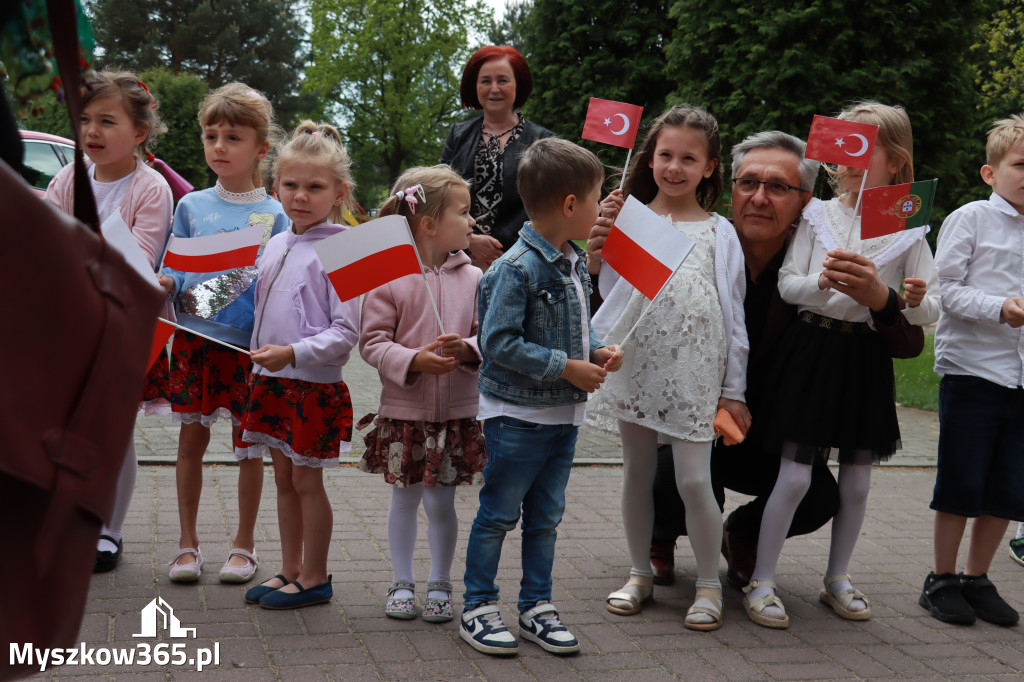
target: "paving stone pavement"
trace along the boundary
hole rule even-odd
[[[269,611],[242,603],[245,587],[218,584],[216,573],[228,550],[237,517],[236,468],[213,463],[206,467],[199,523],[207,565],[199,585],[174,585],[167,580],[167,562],[176,551],[178,530],[173,466],[142,466],[125,530],[125,556],[116,572],[94,576],[79,641],[87,647],[124,648],[158,641],[141,639],[140,611],[157,596],[170,605],[183,627],[196,628],[196,639],[173,639],[158,631],[159,643],[183,643],[190,658],[201,648],[219,646],[220,663],[199,673],[194,665],[62,666],[34,677],[145,680],[459,680],[635,680],[1020,679],[1024,671],[1024,642],[1020,627],[1002,628],[979,622],[973,627],[951,626],[933,619],[915,602],[931,563],[932,512],[927,508],[934,476],[935,414],[901,409],[904,450],[891,464],[875,469],[868,513],[851,568],[855,583],[873,600],[873,618],[860,623],[841,620],[817,601],[829,545],[828,528],[787,541],[777,578],[792,624],[785,632],[756,627],[744,614],[739,591],[725,587],[725,624],[718,632],[698,633],[684,629],[681,618],[692,600],[696,566],[685,538],[677,547],[677,585],[657,588],[655,599],[630,618],[607,612],[603,598],[623,585],[629,566],[619,507],[620,472],[618,440],[598,433],[581,432],[578,459],[568,486],[566,513],[560,528],[554,572],[554,603],[583,644],[580,655],[559,659],[526,642],[514,659],[495,659],[472,650],[458,638],[457,621],[442,625],[387,619],[382,611],[391,575],[386,534],[389,485],[348,465],[329,472],[325,479],[334,510],[334,529],[328,567],[335,577],[333,602],[296,611]],[[262,564],[256,580],[268,579],[279,569],[280,553],[272,472],[267,470],[256,538]],[[140,458],[158,464],[173,463],[177,427],[165,417],[140,419],[136,434]],[[506,623],[514,624],[519,572],[519,530],[507,539],[498,575]],[[1001,548],[989,574],[1015,609],[1024,608],[1024,571]],[[468,531],[476,508],[477,488],[459,488],[456,503],[461,528],[453,568],[458,613]],[[359,415],[376,407],[373,372],[356,360],[346,371]],[[415,556],[421,606],[429,564],[425,516],[420,512],[421,531]],[[216,427],[210,461],[231,462],[227,428]],[[729,510],[748,499],[729,492]]]

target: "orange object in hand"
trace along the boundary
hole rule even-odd
[[[725,445],[734,445],[744,441],[745,435],[730,412],[723,408],[719,408],[716,414],[713,424],[716,433],[723,438]]]

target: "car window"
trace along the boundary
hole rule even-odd
[[[24,148],[23,175],[30,185],[39,189],[46,189],[50,181],[63,167],[64,163],[50,143],[44,141],[26,140],[22,141]]]

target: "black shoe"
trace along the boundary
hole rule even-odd
[[[930,610],[932,616],[941,621],[945,622],[968,625],[974,624],[976,619],[975,611],[965,597],[959,576],[951,573],[937,575],[932,572],[926,578],[923,589],[918,601],[921,606]]]
[[[961,573],[962,591],[964,598],[973,609],[977,617],[987,622],[1002,626],[1010,626],[1016,624],[1019,620],[1019,613],[1000,597],[994,584],[987,577],[987,573],[980,576],[971,576]]]
[[[109,535],[103,534],[99,539],[104,539],[115,544],[117,548],[114,552],[97,550],[94,564],[93,573],[104,573],[114,570],[118,565],[123,549],[123,543],[121,539],[116,540]]]

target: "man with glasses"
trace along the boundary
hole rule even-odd
[[[780,454],[761,450],[757,410],[773,388],[764,384],[776,345],[787,324],[796,316],[796,307],[782,301],[777,288],[778,273],[804,207],[810,201],[819,163],[804,158],[805,142],[780,131],[765,131],[750,136],[732,148],[732,217],[744,253],[746,269],[745,319],[750,345],[747,375],[746,403],[752,414],[752,426],[743,444],[725,447],[719,440],[714,447],[711,460],[712,480],[718,502],[724,508],[724,488],[755,497],[727,516],[722,550],[729,562],[728,582],[738,589],[748,584],[754,565],[762,514],[778,473]],[[898,312],[901,300],[878,276],[873,263],[862,255],[849,253],[832,267],[846,274],[847,294],[872,310],[872,320],[895,356],[906,357],[919,354],[924,342],[920,328],[910,326]],[[656,584],[671,584],[674,579],[674,547],[677,536],[686,534],[684,508],[676,487],[670,452],[660,452],[655,488],[655,517],[651,556]],[[796,511],[788,536],[810,533],[824,525],[838,508],[838,486],[826,464],[815,464],[809,490]],[[592,263],[599,263],[604,240],[612,224],[609,219],[599,219],[587,244]]]

